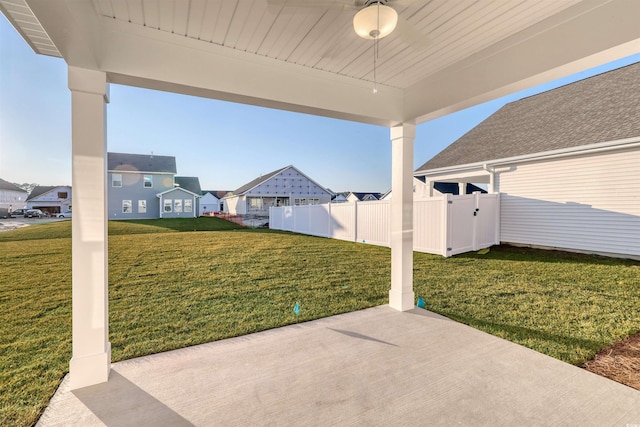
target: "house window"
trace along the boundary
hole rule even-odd
[[[192,212],[192,202],[194,202],[190,199],[185,199],[184,202],[184,212]]]
[[[132,213],[132,201],[130,200],[123,200],[122,203],[122,212],[125,213]]]
[[[144,175],[143,178],[143,182],[144,188],[152,188],[153,186],[153,180],[152,175]]]
[[[263,208],[262,198],[250,198],[248,199],[249,203],[249,209],[252,210],[262,210]]]
[[[294,198],[294,203],[296,206],[307,205],[307,199],[305,198],[296,198],[295,200]]]
[[[138,212],[141,213],[146,213],[147,208],[146,201],[147,200],[138,200]]]
[[[122,187],[122,175],[120,174],[112,174],[112,187]]]
[[[182,212],[182,200],[180,199],[175,199],[174,202],[174,212]]]
[[[174,202],[170,199],[164,199],[163,206],[164,213],[165,212],[172,212],[172,202]]]
[[[317,198],[309,198],[308,200],[308,204],[311,205],[318,205],[319,203],[319,199]]]
[[[66,192],[58,192],[58,199],[67,199],[68,197],[68,193]]]

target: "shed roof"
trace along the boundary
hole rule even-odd
[[[640,136],[640,62],[601,74],[507,104],[416,170],[420,171],[483,162],[536,153]]]
[[[177,172],[175,157],[170,156],[147,155],[124,153],[116,153],[108,152],[108,165],[107,167],[109,171],[147,172],[164,173],[169,173],[176,174]]]

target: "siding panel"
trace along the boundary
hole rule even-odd
[[[505,242],[571,249],[590,252],[640,256],[640,192],[636,187],[640,179],[640,150],[636,149],[579,156],[548,161],[513,165],[498,174],[496,178],[501,195],[501,241]]]

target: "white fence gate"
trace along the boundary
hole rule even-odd
[[[476,193],[471,195],[445,195],[440,198],[418,199],[414,201],[414,251],[450,256],[465,252],[477,250],[499,243],[499,194],[484,194]],[[271,229],[289,231],[305,234],[384,246],[390,246],[390,200],[381,201],[359,202],[270,208],[269,225]]]

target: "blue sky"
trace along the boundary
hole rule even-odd
[[[179,175],[199,177],[203,189],[232,190],[261,175],[291,164],[322,185],[336,191],[386,191],[391,186],[391,147],[388,128],[180,95],[111,84],[111,102],[108,106],[107,141],[108,151],[175,156]],[[0,178],[17,183],[29,182],[44,185],[71,185],[71,144],[70,93],[67,87],[66,65],[63,60],[35,54],[0,13]],[[640,54],[474,107],[418,126],[414,152],[415,168],[421,165],[508,102],[640,60]]]

